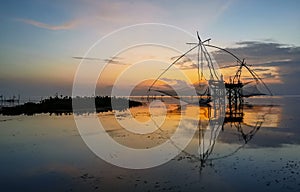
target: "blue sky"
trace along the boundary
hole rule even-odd
[[[296,48],[300,46],[300,11],[300,1],[281,1],[277,0],[269,1],[254,0],[250,1],[235,0],[191,1],[168,0],[156,1],[127,1],[66,0],[29,0],[25,1],[9,0],[2,0],[0,6],[0,95],[22,94],[26,96],[35,96],[52,95],[56,92],[71,95],[72,81],[79,61],[71,57],[82,56],[89,47],[97,40],[108,33],[128,25],[147,22],[156,22],[174,25],[194,34],[197,29],[204,38],[212,37],[214,44],[225,47],[235,47],[237,42],[252,41],[275,45],[274,49],[281,51],[281,47],[290,47],[294,55],[288,54],[281,57],[292,57],[292,63],[293,70],[289,70],[289,65],[283,62],[284,68],[280,68],[281,64],[276,63],[280,70],[285,70],[286,75],[283,79],[283,83],[298,84],[296,71],[300,71],[298,65],[299,52]],[[286,89],[285,94],[300,94],[300,90],[292,90]],[[280,84],[275,89],[279,94],[281,87],[287,87]],[[288,79],[288,72],[293,73],[292,79]],[[270,62],[274,61],[270,56]],[[278,57],[274,62],[278,62]]]

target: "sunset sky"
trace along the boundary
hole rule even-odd
[[[82,58],[86,52],[97,40],[111,32],[125,26],[142,23],[161,23],[176,26],[194,35],[198,30],[203,39],[212,38],[212,44],[227,48],[242,58],[246,58],[247,64],[252,64],[255,69],[270,85],[275,94],[285,95],[294,94],[300,94],[300,80],[299,76],[300,70],[300,1],[295,0],[285,1],[276,0],[272,1],[265,1],[255,0],[249,1],[235,0],[191,1],[167,0],[139,1],[79,0],[29,0],[25,1],[9,0],[2,0],[0,6],[0,95],[10,96],[19,94],[24,97],[50,96],[57,93],[71,96],[73,80],[76,70]],[[132,60],[122,57],[117,63],[129,64]],[[215,56],[218,62],[229,63],[226,58]],[[171,55],[166,54],[166,62],[171,61]],[[103,61],[112,58],[97,58]],[[109,86],[108,80],[104,85]]]

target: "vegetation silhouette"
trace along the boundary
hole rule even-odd
[[[4,107],[0,108],[0,114],[13,116],[14,115],[32,115],[42,113],[48,113],[57,115],[68,114],[72,114],[73,112],[72,104],[76,104],[76,111],[73,113],[79,114],[97,112],[105,112],[115,110],[121,110],[119,111],[125,110],[129,107],[133,107],[142,105],[142,103],[125,98],[121,97],[100,96],[92,97],[77,97],[73,98],[68,96],[62,96],[58,97],[57,94],[55,97],[51,97],[42,100],[38,103],[30,102],[24,104],[8,107]],[[113,107],[111,106],[113,102]]]

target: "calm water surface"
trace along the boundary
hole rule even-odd
[[[239,120],[227,119],[217,138],[213,141],[214,145],[210,152],[205,157],[198,154],[201,137],[201,132],[209,123],[209,108],[190,105],[178,109],[175,105],[168,104],[168,112],[161,129],[149,134],[141,135],[134,134],[125,130],[118,124],[117,120],[126,122],[131,118],[144,123],[150,120],[148,106],[137,107],[120,113],[116,116],[111,112],[97,114],[98,118],[106,128],[106,132],[116,141],[123,145],[133,148],[150,148],[164,143],[175,131],[179,121],[181,110],[188,117],[193,117],[196,111],[200,110],[201,122],[195,125],[199,128],[191,142],[183,152],[166,164],[154,168],[141,170],[132,170],[116,167],[102,160],[92,153],[81,138],[77,129],[72,115],[52,116],[47,114],[31,116],[0,116],[0,185],[1,191],[300,191],[300,117],[300,97],[276,97],[271,100],[267,98],[259,98],[248,100],[249,104],[243,107],[243,118]],[[88,114],[78,117],[81,118],[90,118]],[[160,114],[156,111],[156,117],[159,122]]]

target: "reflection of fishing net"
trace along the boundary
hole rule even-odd
[[[242,110],[245,118],[237,122],[235,118],[228,120],[223,124],[222,133],[218,138],[221,142],[219,142],[228,144],[224,147],[220,148],[213,146],[213,148],[207,155],[204,160],[208,160],[209,161],[227,158],[234,155],[248,144],[250,140],[252,140],[263,125],[263,124],[272,122],[276,119],[272,113],[276,113],[276,108],[274,111],[273,105],[261,105],[257,105],[253,105],[249,106],[247,105],[243,107],[244,109]]]

